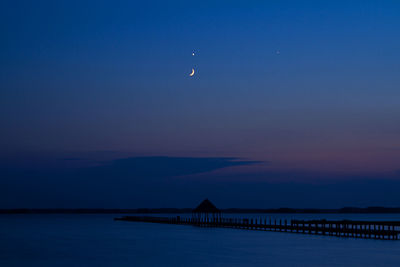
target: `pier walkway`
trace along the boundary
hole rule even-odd
[[[181,218],[180,216],[172,217],[133,216],[123,216],[114,220],[124,221],[158,223],[168,224],[189,225],[200,227],[218,227],[242,229],[249,230],[272,231],[316,235],[320,235],[344,237],[390,240],[398,240],[400,232],[400,222],[394,221],[358,221],[344,220],[340,221],[322,220],[292,220],[289,222],[286,220],[257,219],[235,218]]]

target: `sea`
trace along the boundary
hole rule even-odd
[[[0,215],[0,267],[17,266],[69,266],[235,266],[400,266],[400,241],[374,240],[260,231],[254,231],[224,228],[202,228],[193,226],[114,221],[115,217],[124,216],[117,214],[15,214],[11,215]],[[362,220],[393,220],[400,221],[400,214],[225,214],[224,217],[235,217],[285,219],[328,219],[339,220],[343,219]],[[163,215],[151,214],[155,216],[177,216],[173,214]]]

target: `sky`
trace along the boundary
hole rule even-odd
[[[396,1],[157,1],[5,1],[0,2],[0,155],[0,208],[33,207],[89,207],[126,208],[149,207],[192,207],[207,197],[221,207],[249,207],[266,208],[289,207],[400,206],[400,197],[394,189],[400,182],[400,51],[400,16],[400,3]]]

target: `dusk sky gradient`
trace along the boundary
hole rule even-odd
[[[125,208],[148,207],[191,207],[207,197],[222,207],[283,207],[400,206],[400,197],[394,188],[400,186],[400,1],[99,1],[5,1],[0,3],[0,160],[0,208],[29,207],[102,207]],[[197,71],[193,77],[188,76],[193,68]]]

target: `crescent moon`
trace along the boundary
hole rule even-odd
[[[192,77],[194,75],[195,71],[193,68],[192,71],[189,75]]]

